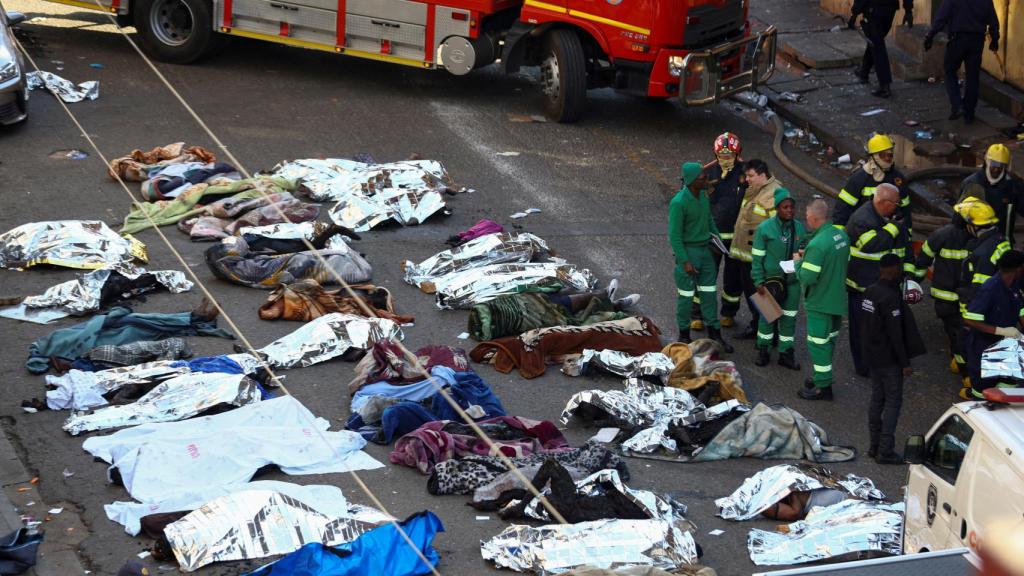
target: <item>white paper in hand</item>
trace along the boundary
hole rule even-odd
[[[791,274],[795,272],[796,268],[794,260],[786,260],[779,263],[781,268],[784,273]]]

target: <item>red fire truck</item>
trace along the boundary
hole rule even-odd
[[[229,35],[245,37],[428,69],[443,69],[457,76],[496,62],[504,72],[515,72],[524,66],[538,66],[546,116],[556,121],[575,122],[584,111],[587,89],[609,87],[652,98],[679,98],[687,105],[704,105],[741,90],[752,89],[769,78],[774,69],[776,38],[774,27],[754,34],[747,19],[748,0],[197,0],[52,0],[60,3],[112,12],[123,25],[134,24],[145,50],[157,60],[185,64],[203,57]]]

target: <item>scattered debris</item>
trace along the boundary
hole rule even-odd
[[[886,111],[884,108],[877,108],[861,113],[860,116],[864,117],[868,117],[880,114]]]
[[[89,157],[88,153],[77,149],[62,149],[60,150],[55,150],[48,155],[49,158],[54,159],[83,160]]]
[[[709,531],[709,535],[715,536],[719,536],[725,533],[725,531],[720,529],[716,529]]]
[[[58,515],[63,512],[63,508],[61,507],[56,507],[58,508],[53,508],[49,510],[48,511],[49,514]]]
[[[88,65],[92,68],[97,69],[103,69],[104,67],[104,65],[99,63],[91,63]]]
[[[67,468],[66,467],[63,471],[63,477],[65,478],[69,478],[75,475],[75,473]]]
[[[511,122],[520,123],[546,123],[547,119],[542,115],[511,114],[509,114],[507,119]]]
[[[496,155],[506,157],[513,157],[520,156],[521,152],[511,151],[505,151],[501,152],[497,152]]]
[[[26,75],[28,89],[33,90],[41,88],[45,88],[55,96],[68,103],[74,103],[86,100],[95,100],[99,95],[99,81],[88,81],[75,85],[71,82],[53,73],[42,71],[30,72]]]
[[[919,139],[928,140],[933,140],[933,134],[931,131],[923,130],[919,130],[914,133],[915,138]]]
[[[531,208],[521,212],[517,212],[509,216],[512,219],[518,219],[523,218],[531,214],[538,213],[542,210],[535,208]]]
[[[787,92],[780,93],[780,99],[790,102],[799,102],[803,99],[799,94],[792,92]]]
[[[904,120],[904,125],[910,127],[914,127],[919,125],[919,122],[915,120],[906,120],[905,122]]]

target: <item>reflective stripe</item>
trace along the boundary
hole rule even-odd
[[[896,248],[891,250],[892,253],[896,254],[901,257],[905,257],[906,253],[906,249],[904,248]]]
[[[839,194],[839,199],[854,207],[857,203],[857,199],[851,194],[844,189],[842,189]]]
[[[695,292],[691,290],[692,291],[686,291],[681,289],[677,289],[678,295],[684,297],[691,298],[694,296]]]
[[[909,206],[911,200],[909,195],[903,197],[900,202],[900,206],[903,207]]]
[[[701,292],[709,292],[713,293],[717,291],[716,286],[712,285],[713,286],[702,286],[698,285],[697,290]]]
[[[770,340],[773,338],[774,334],[765,334],[759,331],[757,333],[757,338],[761,340]]]
[[[996,264],[999,258],[1006,252],[1010,250],[1010,246],[1006,241],[999,243],[993,253],[990,257],[990,261],[992,264]]]
[[[935,257],[935,253],[930,246],[926,240],[922,247],[922,252],[926,254],[928,257],[933,258]],[[940,250],[940,253],[945,251],[947,249],[942,249],[944,250]]]
[[[909,263],[904,263],[903,266],[904,272],[910,273],[912,274],[916,273],[916,269],[913,264]]]
[[[861,235],[857,240],[855,244],[856,247],[859,247],[869,242],[877,236],[877,230],[868,230]]]
[[[822,345],[826,345],[831,341],[831,337],[820,338],[808,335],[807,340],[811,343]]]
[[[848,278],[845,280],[845,284],[849,287],[861,292],[863,292],[865,289],[861,287],[854,281]]]
[[[767,211],[759,205],[755,205],[751,211],[756,215],[764,217],[768,217],[769,215],[768,211]]]
[[[961,260],[965,258],[969,255],[969,250],[957,250],[942,248],[939,253],[939,256],[943,258],[957,260]]]
[[[719,233],[719,238],[723,240],[730,240],[734,238],[734,233],[730,232]]]
[[[922,279],[924,278],[927,273],[927,268],[914,268],[913,273],[917,278]]]
[[[878,252],[876,253],[864,252],[854,248],[850,248],[850,255],[853,257],[869,260],[875,261],[879,261],[889,251]]]
[[[794,341],[794,337],[790,336],[778,336],[778,340],[781,342],[790,342]]]
[[[1019,316],[1024,316],[1024,308],[1022,308],[1019,313]]]
[[[874,195],[876,190],[876,187],[863,187],[861,195],[865,197],[869,197]]]
[[[834,340],[834,339],[838,338],[839,334],[838,330],[834,332],[831,332],[829,336],[830,340]]]
[[[812,272],[819,273],[821,272],[821,267],[810,262],[804,261],[801,266],[801,268],[806,269]]]
[[[832,365],[830,364],[828,365],[813,365],[813,370],[816,372],[831,372],[832,370]]]
[[[796,317],[798,312],[797,310],[782,310],[782,314],[787,317]]]
[[[699,295],[695,295],[693,298],[694,303],[699,304],[700,304],[700,299]]]
[[[970,320],[979,321],[984,322],[984,316],[976,313],[966,311],[962,314],[964,318]]]
[[[953,357],[954,361],[955,361],[959,364],[964,364],[965,360],[962,356],[958,354],[954,354]]]
[[[752,248],[751,253],[754,256],[764,256],[766,255],[766,251],[762,249],[754,248]]]
[[[972,283],[978,284],[982,284],[992,276],[979,273],[975,273],[972,278]]]
[[[733,303],[738,303],[740,300],[739,296],[733,296],[726,293],[722,293],[722,299],[728,302]]]
[[[899,233],[899,228],[893,223],[887,223],[882,227],[887,231],[895,238]]]
[[[958,295],[954,292],[943,290],[932,286],[930,289],[930,294],[935,298],[940,299],[946,301],[955,302],[959,300]]]

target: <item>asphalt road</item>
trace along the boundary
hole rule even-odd
[[[726,129],[744,137],[744,156],[770,159],[770,137],[723,106],[695,109],[619,96],[609,91],[591,91],[588,119],[577,125],[512,122],[509,115],[540,113],[534,82],[525,76],[507,77],[485,69],[463,78],[254,42],[236,41],[216,56],[196,66],[158,66],[248,170],[267,169],[286,159],[368,153],[381,162],[417,155],[442,161],[459,184],[477,191],[449,199],[453,214],[418,227],[377,229],[356,244],[374,266],[374,282],[392,289],[400,312],[416,315],[416,326],[405,331],[411,350],[428,343],[470,346],[456,337],[465,330],[466,312],[436,310],[430,297],[401,282],[400,261],[423,259],[444,248],[444,239],[485,217],[540,235],[562,256],[592,270],[600,279],[621,278],[622,291],[642,294],[641,309],[674,339],[674,285],[665,231],[667,201],[677,188],[680,161],[710,158],[713,138]],[[181,140],[213,148],[213,143],[121,37],[98,14],[32,0],[7,0],[7,7],[39,18],[25,25],[22,36],[39,64],[74,81],[100,80],[100,99],[69,106],[108,157]],[[29,342],[54,328],[5,320],[0,370],[5,376],[0,415],[27,466],[38,473],[45,500],[71,502],[91,531],[78,553],[95,574],[111,574],[148,545],[105,518],[103,504],[128,497],[123,489],[106,484],[105,466],[81,450],[81,441],[60,431],[64,413],[24,414],[19,407],[21,400],[45,395],[43,378],[29,375],[23,366]],[[104,167],[51,95],[36,92],[30,100],[31,118],[23,127],[0,131],[0,231],[31,221],[96,218],[116,225],[130,208],[125,191],[105,176]],[[706,563],[725,575],[748,574],[755,570],[745,551],[748,528],[773,526],[770,522],[729,523],[715,517],[714,499],[728,494],[753,472],[776,463],[745,459],[701,465],[630,460],[633,487],[671,492],[689,506]],[[437,541],[443,574],[494,573],[480,558],[478,540],[497,534],[506,524],[498,519],[478,520],[463,497],[431,497],[426,491],[426,478],[411,469],[392,466],[360,474],[393,515],[401,517],[426,508],[441,516],[447,530]],[[844,333],[834,362],[837,378],[835,403],[808,403],[794,394],[805,376],[777,367],[755,368],[753,347],[744,343],[734,355],[752,400],[788,404],[826,428],[833,442],[866,449],[867,381],[853,378]],[[908,384],[899,435],[924,432],[953,399],[958,382],[946,371],[946,351],[929,302],[916,310],[931,351]],[[612,377],[570,379],[553,370],[531,381],[477,367],[513,415],[556,420],[571,393],[590,388],[615,389],[621,384]],[[217,281],[202,262],[206,245],[195,245],[171,226],[165,233],[249,339],[258,347],[299,327],[296,323],[259,321],[256,310],[266,294]],[[348,411],[347,384],[353,365],[336,361],[287,373],[288,388],[313,411],[341,428]],[[0,295],[29,295],[74,276],[71,270],[0,271]],[[892,498],[900,498],[906,467],[883,467],[864,457],[833,469],[869,476]],[[195,291],[181,295],[156,294],[136,307],[141,312],[189,311],[202,297]],[[138,234],[149,248],[151,270],[181,267],[154,232]],[[338,484],[352,502],[370,503],[348,475],[290,477],[293,482]],[[230,352],[230,341],[194,338],[198,355]],[[51,151],[73,148],[90,151],[90,158],[78,161],[49,158]],[[233,574],[262,562],[209,566],[201,574]],[[783,170],[780,174],[802,200],[810,197],[808,187]],[[566,432],[572,443],[582,442],[596,431],[572,428]],[[513,222],[508,215],[533,206],[543,212]],[[368,452],[386,463],[389,449],[370,445]],[[800,344],[797,358],[808,365],[806,349]],[[824,172],[835,184],[842,177]]]

